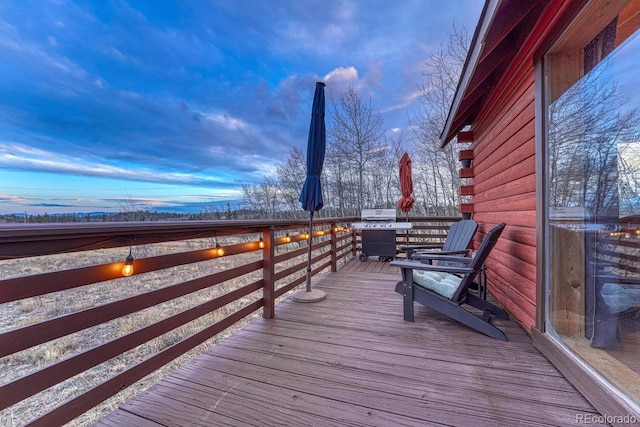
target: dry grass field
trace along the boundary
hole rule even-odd
[[[208,261],[117,279],[80,288],[0,305],[0,332],[4,332],[182,282],[260,259],[261,253],[255,252],[217,258]],[[255,272],[171,301],[0,359],[0,384],[4,384],[61,360],[77,354],[197,305],[261,278],[261,272]],[[0,412],[0,426],[8,427],[21,426],[142,360],[221,319],[245,305],[245,301],[237,301],[160,337]],[[122,261],[128,253],[128,247],[23,259],[0,261],[0,277],[6,278],[26,276],[40,273]],[[100,417],[113,410],[126,399],[147,388],[171,371],[240,328],[251,319],[247,319],[227,330],[73,421],[68,425],[77,426],[90,425]],[[140,246],[132,248],[135,258],[141,258],[197,249],[212,247],[211,239],[197,240]],[[239,237],[219,238],[220,245],[240,243]],[[279,269],[301,262],[299,257],[283,265]],[[254,294],[247,297],[252,301],[262,297]],[[244,236],[247,241],[258,237]],[[254,316],[262,315],[258,311]]]

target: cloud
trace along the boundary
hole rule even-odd
[[[407,93],[403,94],[403,97],[398,100],[397,99],[397,103],[385,106],[381,111],[383,113],[404,109],[411,105],[422,96],[422,92],[416,88],[414,91]]]
[[[36,203],[32,204],[28,204],[27,206],[38,207],[73,207],[74,205],[61,204],[51,203]]]
[[[5,194],[0,193],[0,203],[4,204],[8,204],[23,205],[30,203],[29,199],[22,197],[13,195]]]
[[[113,46],[109,46],[106,51],[106,53],[115,59],[119,61],[125,61],[126,57],[120,50]]]
[[[206,114],[205,117],[215,123],[229,130],[241,130],[248,129],[249,125],[241,119],[232,117],[227,114],[214,113],[212,114]]]
[[[245,2],[214,1],[210,2],[73,2],[61,1],[40,2],[37,9],[19,1],[5,4],[0,24],[0,167],[16,171],[33,171],[183,186],[215,187],[236,196],[242,183],[257,183],[265,176],[274,175],[276,163],[286,159],[292,147],[305,148],[315,81],[326,81],[329,100],[350,86],[374,100],[391,129],[404,127],[407,109],[415,104],[416,84],[420,79],[419,65],[428,54],[420,46],[437,46],[430,34],[441,30],[447,19],[439,14],[437,22],[430,22],[431,12],[423,1],[408,0],[400,7],[381,0],[364,1],[310,0],[252,1],[249,9]],[[454,16],[462,14],[459,5],[444,2],[436,7]]]
[[[10,55],[11,61],[8,63],[13,63],[28,70],[39,74],[52,73],[57,76],[67,79],[82,80],[86,79],[86,72],[81,66],[64,56],[56,54],[45,48],[45,47],[21,37],[20,33],[16,27],[0,19],[0,55],[5,56]],[[54,37],[50,36],[47,39],[49,45],[58,43]]]
[[[379,88],[383,88],[382,79],[383,75],[384,63],[378,60],[371,63],[369,68],[364,78],[368,86],[376,87]]]
[[[354,30],[357,26],[356,22],[358,9],[355,3],[343,1],[337,3],[324,1],[298,2],[293,1],[285,8],[281,9],[281,13],[274,18],[278,29],[270,45],[274,51],[283,53],[304,51],[321,56],[335,55],[336,49],[351,42],[357,34]]]
[[[142,168],[131,168],[111,165],[90,161],[86,158],[80,158],[49,151],[35,149],[18,144],[0,143],[0,167],[13,169],[65,174],[83,176],[87,176],[136,181],[172,184],[207,185],[215,184],[224,186],[225,182],[213,176],[202,177],[192,174],[167,172],[160,174],[154,170],[146,170]]]
[[[349,82],[358,80],[358,73],[356,68],[352,66],[347,67],[339,67],[333,70],[326,74],[324,78],[325,82],[337,81],[338,82]]]
[[[328,94],[328,98],[332,100],[339,98],[339,96],[347,91],[350,86],[358,92],[360,92],[367,86],[365,81],[359,79],[359,73],[355,66],[348,66],[346,67],[337,67],[326,74],[323,79],[327,83],[326,91]]]

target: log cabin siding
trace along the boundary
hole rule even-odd
[[[470,201],[474,207],[473,218],[481,224],[476,240],[476,246],[490,227],[500,222],[507,222],[507,227],[487,262],[489,291],[527,332],[535,325],[536,313],[536,202],[535,149],[535,107],[534,70],[532,66],[524,69],[508,94],[503,93],[494,108],[487,109],[474,122],[474,141],[470,147],[474,152],[473,168],[474,175],[469,184],[474,186],[474,194]],[[509,76],[513,83],[515,76]]]

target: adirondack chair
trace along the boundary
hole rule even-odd
[[[431,254],[446,255],[468,256],[469,251],[468,247],[478,227],[477,223],[473,220],[462,220],[452,224],[450,227],[444,242],[440,244],[404,245],[397,248],[401,251],[405,251],[406,259],[412,259],[415,255],[422,254],[426,255],[421,261],[432,264],[432,258],[427,256]],[[402,294],[402,280],[396,284],[395,291]]]
[[[437,249],[437,253],[441,255],[464,255],[468,254],[468,247],[478,227],[477,223],[473,220],[462,220],[452,224],[449,229],[445,241],[441,244],[407,245],[400,246],[398,249],[405,252],[407,259],[411,259],[414,253],[419,252],[431,252]]]
[[[413,260],[399,261],[393,261],[390,265],[401,268],[402,274],[404,320],[414,322],[414,302],[418,302],[482,333],[496,339],[506,341],[506,336],[502,331],[490,323],[490,315],[509,320],[508,314],[497,306],[469,292],[471,286],[474,280],[479,274],[488,256],[506,225],[501,223],[491,229],[485,236],[476,254],[472,257],[456,257],[449,255],[431,255],[433,260],[452,260],[459,262],[461,266],[428,264]],[[482,310],[482,316],[480,317],[464,308],[465,304]]]
[[[585,337],[589,340],[591,347],[618,349],[623,347],[623,334],[639,332],[640,328],[640,277],[624,276],[603,272],[596,272],[595,279],[587,284],[585,297],[587,305],[585,320]]]

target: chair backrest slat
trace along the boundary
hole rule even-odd
[[[461,300],[466,294],[473,281],[480,271],[491,251],[495,245],[506,225],[505,223],[500,223],[487,232],[482,242],[469,266],[474,271],[465,275],[454,295],[453,295],[452,300],[457,301]]]
[[[474,220],[462,220],[452,224],[450,228],[442,248],[443,251],[454,251],[467,249],[475,233],[478,226]]]

